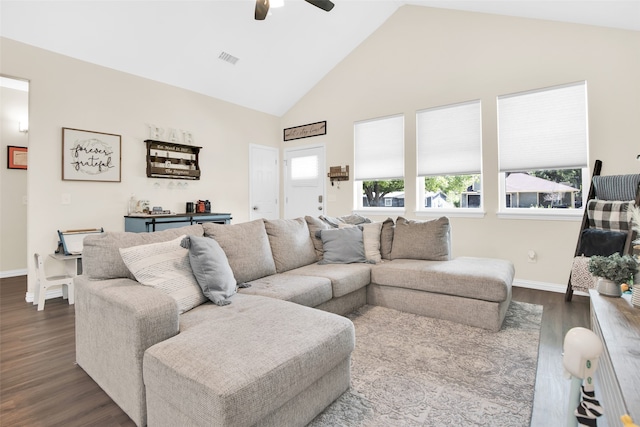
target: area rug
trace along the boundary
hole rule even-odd
[[[516,302],[511,302],[502,329],[496,333],[447,321],[418,316],[376,306],[366,306],[349,316],[355,325],[357,346],[352,355],[352,373],[351,388],[311,422],[311,427],[363,426],[529,426],[533,403],[542,310],[542,306]]]

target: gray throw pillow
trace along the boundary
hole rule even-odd
[[[440,261],[445,261],[450,259],[450,226],[448,218],[444,217],[435,220],[423,221],[408,220],[398,216],[394,232],[391,254],[391,259],[414,259]]]
[[[186,236],[181,243],[182,247],[189,249],[189,261],[196,280],[205,296],[217,305],[222,306],[232,303],[227,299],[236,293],[236,286],[237,284],[225,253],[219,244],[213,238],[190,236]]]
[[[317,263],[321,264],[333,264],[364,263],[368,261],[365,256],[363,240],[363,231],[358,227],[348,227],[350,228],[328,229],[319,231],[323,244],[323,259]]]

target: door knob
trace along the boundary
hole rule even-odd
[[[318,208],[317,209],[321,211],[322,211],[323,207],[322,209],[322,206],[318,206]]]
[[[257,205],[256,207],[255,205],[252,209],[255,211],[259,210],[258,209]]]

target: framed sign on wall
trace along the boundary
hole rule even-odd
[[[121,135],[67,128],[62,128],[62,180],[120,182],[121,178]]]
[[[8,153],[7,160],[7,167],[10,169],[20,169],[27,170],[27,164],[28,148],[19,146],[7,146]]]

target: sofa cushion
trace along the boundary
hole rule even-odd
[[[318,264],[343,264],[367,262],[364,250],[363,233],[360,227],[352,226],[344,228],[322,230],[319,232],[323,243],[323,258]]]
[[[316,254],[314,246],[310,236],[306,220],[302,218],[290,219],[264,220],[264,222],[277,272],[280,273],[309,264],[316,262]]]
[[[231,302],[227,299],[235,294],[237,284],[226,256],[219,244],[213,238],[191,236],[187,236],[182,240],[181,245],[189,250],[189,262],[194,275],[204,295],[210,300],[218,305],[226,305]]]
[[[387,218],[382,224],[380,239],[380,250],[382,259],[391,259],[390,255],[391,255],[395,226],[394,220],[391,218]]]
[[[249,283],[252,286],[239,290],[244,294],[257,295],[279,299],[295,303],[309,307],[314,307],[332,299],[332,291],[331,280],[327,278],[310,276],[305,276],[290,274],[277,274],[255,280]]]
[[[495,302],[505,301],[510,295],[510,291],[515,272],[513,265],[510,261],[498,259],[466,257],[460,257],[447,261],[432,261],[401,259],[373,266],[371,273],[371,283],[382,285],[457,296]]]
[[[261,218],[250,222],[228,225],[209,223],[202,224],[205,236],[214,238],[221,246],[227,257],[235,278],[239,282],[246,282],[277,273],[264,223]]]
[[[444,217],[435,220],[423,221],[408,220],[402,217],[398,217],[394,232],[392,248],[390,256],[391,259],[415,259],[441,261],[450,259],[450,226],[448,218]]]
[[[374,222],[370,223],[366,223],[361,225],[363,232],[363,240],[366,260],[375,263],[381,262],[380,241],[382,225],[382,222]]]
[[[185,236],[181,236],[176,239],[166,242],[155,243],[119,249],[124,262],[139,283],[159,289],[177,301],[179,315],[207,301],[192,272],[189,260],[189,251],[180,245]]]
[[[324,277],[331,280],[333,297],[337,298],[348,294],[366,286],[370,283],[371,273],[371,264],[365,263],[343,264],[321,264],[317,263],[295,269],[283,274],[289,274],[319,277]]]
[[[183,235],[203,236],[203,229],[201,225],[188,226],[149,233],[117,232],[108,232],[87,236],[83,242],[83,274],[87,276],[92,280],[100,280],[118,278],[126,278],[135,279],[123,261],[118,249],[146,244],[169,241]]]
[[[309,216],[305,216],[306,221],[309,229],[309,233],[314,246],[317,261],[321,260],[323,256],[323,245],[318,231],[330,228],[330,225],[318,218],[313,217]]]
[[[188,415],[191,425],[232,426],[252,426],[281,407],[349,358],[356,341],[352,322],[344,317],[280,300],[238,293],[233,296],[233,304],[222,308],[209,303],[197,308],[191,317],[198,318],[200,322],[185,321],[188,325],[178,335],[153,346],[145,352],[143,366],[146,391],[177,410]]]

